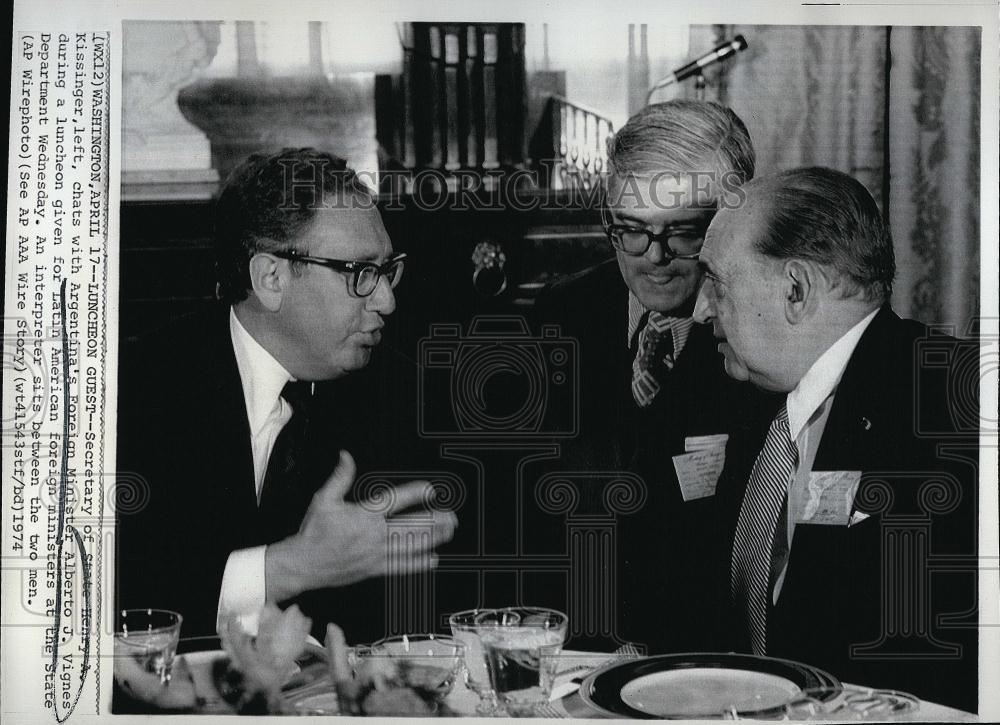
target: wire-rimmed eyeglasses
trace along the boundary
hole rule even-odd
[[[398,254],[388,260],[381,265],[365,261],[351,261],[305,255],[292,251],[270,253],[275,256],[293,261],[323,266],[340,272],[352,274],[352,289],[354,294],[360,297],[370,296],[377,288],[380,279],[384,276],[392,288],[396,287],[401,279],[404,267],[405,253]]]
[[[641,256],[645,254],[654,241],[660,243],[664,254],[669,259],[698,260],[708,223],[696,221],[668,224],[660,233],[656,234],[646,229],[623,224],[614,223],[608,206],[602,206],[601,213],[604,229],[614,249],[630,256]]]

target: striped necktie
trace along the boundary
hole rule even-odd
[[[771,562],[777,525],[787,497],[788,483],[798,461],[798,451],[790,436],[787,409],[784,404],[771,424],[763,447],[754,464],[738,519],[734,541],[731,572],[731,592],[736,609],[743,613],[753,653],[762,656],[766,654],[767,615],[771,590]]]
[[[649,407],[661,387],[658,376],[673,368],[674,360],[674,342],[671,327],[671,319],[656,311],[650,311],[647,321],[639,336],[637,354],[633,364],[632,393],[637,404],[642,408]]]

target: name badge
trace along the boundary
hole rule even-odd
[[[689,453],[692,452],[718,447],[724,448],[728,440],[728,434],[717,434],[715,435],[695,436],[685,437],[685,452]]]
[[[810,475],[806,490],[801,500],[799,515],[796,519],[796,523],[846,526],[858,522],[851,517],[854,499],[861,477],[861,471],[812,471]]]
[[[716,446],[694,451],[672,457],[673,463],[684,502],[713,496],[725,462],[725,446]]]

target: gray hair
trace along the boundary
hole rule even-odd
[[[330,207],[341,208],[349,200],[358,205],[374,207],[374,202],[367,188],[343,159],[312,148],[287,148],[276,153],[252,155],[231,173],[220,193],[215,206],[215,254],[219,297],[231,304],[246,299],[252,286],[249,274],[250,259],[257,253],[287,251],[297,237],[315,217],[318,210]]]
[[[847,174],[824,167],[811,167],[790,170],[763,177],[748,184],[744,189],[751,204],[759,204],[762,211],[761,232],[755,243],[758,252],[775,259],[793,258],[811,261],[839,274],[846,297],[862,292],[867,301],[882,303],[891,296],[895,267],[894,252],[890,232],[874,199],[865,186]]]
[[[631,117],[624,127],[608,143],[609,171],[622,179],[628,175],[641,176],[665,172],[681,174],[700,173],[713,175],[713,179],[722,189],[737,187],[754,176],[755,154],[747,128],[734,111],[717,103],[679,99],[647,106]]]

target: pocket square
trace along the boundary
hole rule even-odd
[[[870,518],[870,515],[856,510],[852,514],[847,527],[851,527],[864,521]]]

